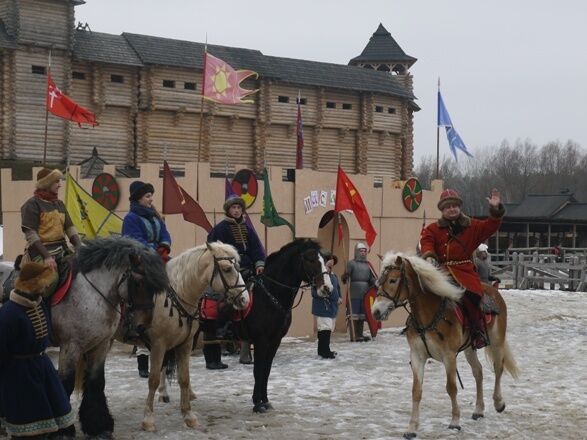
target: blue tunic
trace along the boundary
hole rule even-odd
[[[312,313],[314,316],[323,317],[336,318],[339,306],[338,302],[341,297],[340,291],[340,287],[337,276],[331,272],[330,277],[333,287],[333,289],[329,296],[325,298],[319,297],[317,293],[316,288],[312,287],[311,291],[312,297]]]
[[[43,303],[36,305],[13,292],[10,299],[0,310],[0,417],[9,434],[16,436],[28,436],[54,432],[72,425],[75,419],[67,396],[52,362],[44,351],[48,345],[47,308]],[[31,306],[24,306],[27,301]]]

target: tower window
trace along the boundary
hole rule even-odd
[[[33,74],[46,75],[46,68],[45,66],[33,65],[31,67],[31,71]]]
[[[306,105],[307,103],[307,98],[300,98],[299,101],[300,105]]]
[[[375,106],[375,112],[380,113],[384,112],[383,111],[383,106]]]
[[[114,83],[124,83],[124,78],[122,75],[116,74],[111,74],[111,82]]]
[[[162,84],[164,88],[175,88],[175,81],[173,80],[163,80]]]
[[[326,108],[333,109],[337,108],[336,107],[336,103],[334,102],[326,102]]]
[[[391,114],[396,114],[396,109],[392,107],[389,107],[388,109],[388,113]]]
[[[278,96],[278,99],[277,99],[279,103],[289,103],[289,97],[287,96]]]
[[[352,104],[348,103],[343,103],[342,106],[343,110],[351,110],[352,108]]]
[[[196,83],[194,82],[185,82],[184,85],[184,89],[187,90],[196,90]]]
[[[86,78],[86,76],[84,72],[74,71],[72,73],[72,79],[81,80],[85,80]]]

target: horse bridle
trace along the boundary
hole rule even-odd
[[[395,266],[391,265],[385,267],[379,279],[378,283],[380,287],[377,292],[376,297],[383,297],[389,300],[393,303],[394,308],[405,307],[408,302],[408,298],[403,301],[400,301],[400,297],[403,286],[403,283],[405,279],[405,271],[403,263],[400,267]],[[393,269],[397,269],[400,271],[400,275],[398,284],[394,297],[385,290],[385,282],[388,275]]]
[[[247,290],[246,284],[238,284],[238,275],[235,284],[231,286],[226,279],[220,267],[219,262],[222,261],[229,261],[232,265],[237,273],[239,274],[235,257],[217,257],[213,255],[214,263],[214,268],[209,282],[209,286],[212,287],[212,284],[216,275],[218,275],[221,281],[224,288],[224,295],[228,302],[233,302]],[[242,288],[240,292],[232,298],[227,295],[229,291],[237,288]]]
[[[322,276],[328,274],[328,271],[320,272],[313,276],[309,274],[303,262],[314,261],[314,259],[310,259],[304,256],[302,256],[301,262],[303,271],[306,279],[311,280],[310,282],[306,282],[306,284],[302,284],[298,286],[293,286],[287,285],[276,280],[270,277],[264,273],[260,275],[260,276],[277,285],[284,288],[297,292],[297,290],[302,289],[313,288],[311,287],[317,288],[317,279]],[[318,260],[318,258],[315,259]]]

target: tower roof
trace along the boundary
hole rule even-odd
[[[417,59],[406,54],[399,45],[381,23],[371,37],[368,43],[361,54],[350,61],[349,64],[354,64],[358,62],[407,62],[410,66],[415,63]]]

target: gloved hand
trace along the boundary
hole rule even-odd
[[[426,258],[426,261],[433,265],[433,266],[438,267],[438,262],[436,258],[430,256]]]

